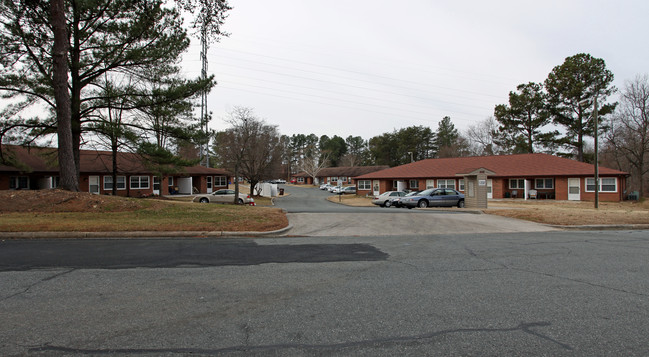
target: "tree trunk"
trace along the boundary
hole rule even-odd
[[[69,47],[66,23],[64,0],[52,0],[50,4],[51,16],[51,20],[54,38],[53,43],[53,84],[56,107],[58,143],[58,152],[60,183],[60,187],[66,190],[75,191],[79,191],[79,175],[75,161],[71,125],[71,105],[70,94],[68,88],[68,65],[67,56]]]

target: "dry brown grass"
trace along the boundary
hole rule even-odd
[[[488,208],[483,212],[490,214],[526,220],[547,224],[567,226],[580,225],[609,225],[632,224],[649,224],[649,201],[643,202],[600,202],[600,207],[596,210],[593,202],[556,201],[552,200],[500,200],[496,201],[489,201]],[[351,195],[344,195],[340,197],[336,195],[328,198],[330,201],[347,205],[362,207],[372,206],[370,197]]]
[[[542,223],[558,225],[609,225],[632,224],[649,224],[649,202],[600,202],[599,209],[595,209],[593,202],[568,201],[504,200],[502,201],[489,201],[489,207],[485,212],[491,214],[527,220]]]
[[[288,223],[286,216],[281,210],[276,208],[194,203],[174,200],[149,198],[141,199],[94,195],[87,193],[76,193],[58,190],[40,190],[38,191],[0,191],[0,231],[9,232],[46,231],[104,232],[119,231],[270,231],[286,227]]]

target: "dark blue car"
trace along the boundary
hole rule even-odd
[[[401,198],[400,202],[401,206],[405,206],[409,209],[416,207],[422,208],[431,207],[449,207],[456,206],[463,209],[465,203],[463,194],[453,189],[445,188],[430,188],[432,189],[427,189],[414,196]]]

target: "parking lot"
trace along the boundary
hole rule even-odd
[[[275,205],[286,210],[292,229],[285,234],[292,236],[373,236],[471,233],[500,233],[553,231],[557,229],[546,225],[491,215],[479,214],[479,212],[465,209],[409,209],[366,207],[351,207],[326,201],[333,194],[311,187],[290,186],[285,190],[289,195],[275,200]]]

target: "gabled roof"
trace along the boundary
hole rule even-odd
[[[57,148],[42,148],[36,147],[28,148],[20,146],[10,145],[2,145],[2,152],[4,157],[11,157],[13,161],[17,163],[16,166],[4,165],[0,165],[0,172],[28,172],[49,173],[54,174],[59,172]],[[106,151],[80,150],[80,169],[81,173],[93,173],[100,174],[112,172],[112,152]],[[117,152],[117,172],[120,174],[152,174],[153,170],[146,165],[146,158],[140,155],[133,153]],[[231,175],[228,171],[224,169],[209,168],[201,166],[179,168],[180,174],[195,175]]]
[[[481,167],[494,172],[496,177],[518,177],[569,176],[573,175],[582,176],[594,174],[594,165],[546,154],[528,154],[472,157],[428,159],[375,172],[356,177],[358,179],[395,179],[414,178],[455,177],[457,173],[469,172]],[[611,176],[627,175],[627,173],[599,166],[599,174]]]

